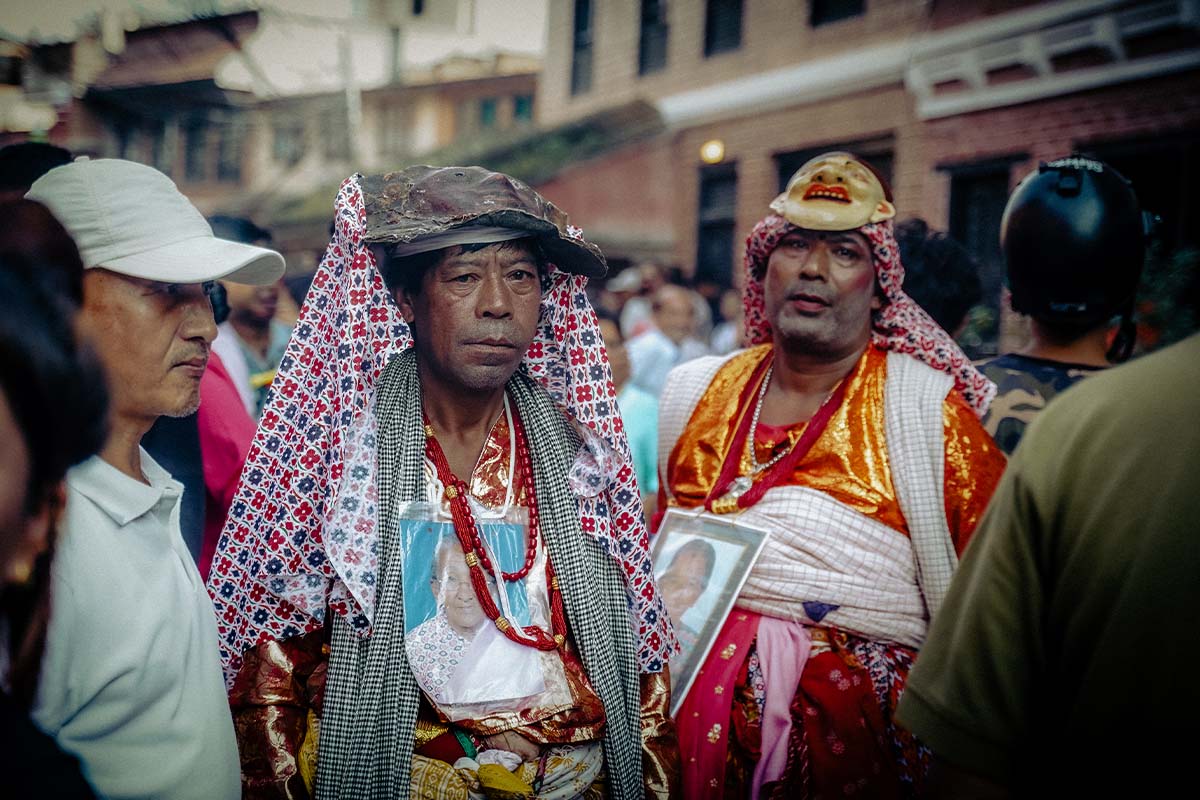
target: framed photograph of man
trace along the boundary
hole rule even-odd
[[[732,607],[768,536],[768,530],[702,511],[670,508],[664,516],[654,543],[652,553],[655,575],[683,651],[670,664],[672,688],[671,715],[675,715]]]

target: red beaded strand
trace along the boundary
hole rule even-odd
[[[566,616],[558,582],[547,554],[546,577],[550,603],[551,634],[534,625],[518,628],[501,615],[487,587],[486,576],[495,572],[484,547],[480,532],[467,498],[468,486],[454,475],[429,423],[426,418],[426,452],[433,463],[449,500],[452,519],[471,577],[472,586],[485,614],[507,638],[519,644],[547,651],[560,647],[565,642]],[[514,436],[523,486],[529,507],[529,530],[525,562],[521,570],[501,573],[505,581],[512,582],[525,578],[532,568],[539,539],[540,521],[534,488],[532,464],[524,429],[519,417],[514,415],[510,436]],[[510,464],[510,472],[518,467]]]
[[[540,512],[536,496],[533,465],[523,421],[518,415],[512,415],[514,433],[516,440],[518,457],[520,460],[530,520],[530,529],[535,543],[540,540]],[[565,608],[558,580],[547,551],[545,571],[550,604],[550,619],[552,634],[552,642],[559,648],[565,643],[566,623]],[[531,626],[540,633],[541,629]]]
[[[533,500],[532,472],[527,444],[523,436],[514,430],[509,432],[510,436],[516,437],[516,449],[520,460],[522,485],[530,502],[530,523],[527,536],[525,562],[518,571],[501,573],[504,580],[511,582],[526,578],[536,558],[538,543],[538,524],[536,504]],[[470,525],[470,531],[473,548],[484,570],[490,574],[496,573],[484,545],[465,496],[469,490],[466,483],[454,476],[443,452],[426,419],[427,433],[427,451],[437,470],[439,478],[447,486],[453,485],[463,498]],[[517,464],[510,464],[510,480],[514,479]]]

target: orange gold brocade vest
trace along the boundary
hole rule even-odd
[[[893,483],[885,434],[884,411],[887,353],[871,343],[848,375],[844,400],[785,485],[803,486],[822,492],[853,509],[906,535],[910,534]],[[742,416],[753,412],[760,384],[750,385],[758,367],[773,354],[773,345],[763,344],[738,353],[720,367],[700,399],[669,456],[665,478],[674,506],[695,507],[703,505],[721,470]],[[956,549],[961,553],[1005,464],[1002,456],[991,442],[961,441],[979,428],[972,411],[955,391],[942,403],[946,435],[945,500],[948,521]],[[806,422],[787,427],[758,426],[755,455],[761,464],[800,438]],[[978,484],[986,485],[986,491],[978,491]]]

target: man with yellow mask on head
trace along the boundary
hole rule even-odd
[[[746,242],[744,300],[747,349],[682,365],[669,375],[660,406],[659,462],[664,505],[693,509],[771,532],[677,717],[686,797],[720,797],[913,796],[922,789],[928,755],[892,718],[905,678],[962,552],[1006,463],[977,420],[995,391],[947,335],[901,289],[903,274],[893,233],[894,205],[872,168],[847,153],[827,153],[802,166]]]

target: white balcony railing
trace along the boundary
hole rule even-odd
[[[1200,66],[1200,49],[1181,50],[1134,59],[1129,57],[1124,44],[1128,39],[1172,29],[1200,27],[1200,0],[1162,0],[1124,9],[1111,0],[1084,0],[1075,2],[1050,4],[1023,12],[995,17],[948,31],[928,35],[917,42],[905,74],[905,85],[916,96],[918,116],[929,119],[1020,102]],[[1106,54],[1102,64],[1073,69],[1056,69],[1055,59],[1090,51]],[[1028,76],[991,85],[988,74],[1014,68],[1026,68]]]

